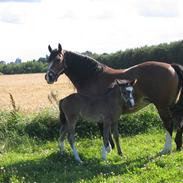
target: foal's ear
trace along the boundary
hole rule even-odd
[[[62,47],[60,43],[58,45],[58,50],[61,54],[62,50]]]
[[[51,54],[52,50],[52,49],[50,45],[48,45],[48,49]]]
[[[133,79],[135,80],[132,80],[128,83],[133,86],[134,85],[136,84],[137,80],[138,79]]]

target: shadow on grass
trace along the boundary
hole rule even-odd
[[[0,182],[10,182],[13,178],[22,182],[42,182],[46,183],[61,182],[77,182],[81,180],[90,181],[99,175],[105,176],[106,177],[122,175],[135,170],[142,167],[147,163],[157,157],[157,155],[152,157],[144,157],[136,159],[125,161],[119,161],[118,163],[112,162],[105,162],[99,159],[95,158],[89,159],[81,156],[84,162],[83,164],[79,164],[75,162],[72,155],[66,154],[61,156],[59,152],[50,154],[48,157],[42,159],[25,161],[19,162],[5,167],[0,176]]]

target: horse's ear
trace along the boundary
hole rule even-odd
[[[62,50],[62,47],[60,43],[58,45],[58,50],[61,54]]]
[[[51,54],[52,50],[52,49],[50,45],[48,45],[48,49]]]

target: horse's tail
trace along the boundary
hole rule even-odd
[[[183,66],[178,64],[171,64],[172,68],[173,67],[177,74],[179,79],[179,85],[178,83],[179,87],[178,85],[178,91],[183,88]],[[180,98],[180,100],[183,100],[183,98]]]
[[[173,110],[175,114],[175,115],[179,115],[183,116],[183,66],[178,64],[171,64],[172,68],[173,67],[177,74],[179,79],[178,89],[178,93],[180,92],[179,98],[176,104],[174,105]]]
[[[183,84],[183,66],[178,64],[171,64],[172,68],[173,67],[177,74],[181,85]]]

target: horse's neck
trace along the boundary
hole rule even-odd
[[[132,80],[136,79],[134,72],[131,72],[131,69],[127,70],[123,69],[114,69],[106,66],[105,68],[104,66],[103,72],[99,73],[95,78],[93,78],[84,84],[81,84],[76,81],[72,75],[65,73],[67,76],[71,81],[77,90],[78,93],[89,96],[96,96],[105,94],[109,89],[110,88],[112,88],[116,79]]]

